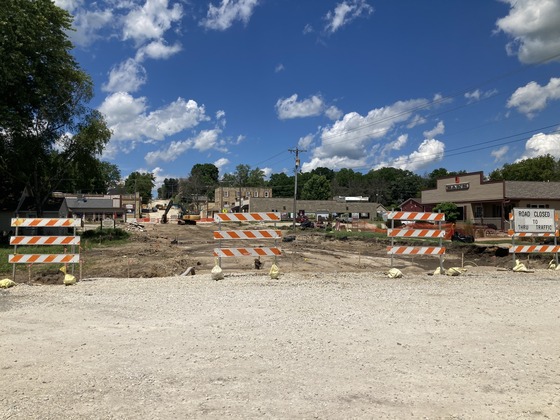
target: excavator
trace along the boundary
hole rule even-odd
[[[170,210],[173,205],[173,200],[170,200],[160,220],[161,223],[164,224],[168,223],[168,218],[167,216]]]
[[[196,225],[196,220],[200,219],[200,215],[193,215],[188,213],[181,203],[175,204],[180,208],[180,212],[179,212],[177,221],[179,225]],[[164,224],[168,223],[168,213],[172,206],[174,205],[173,200],[170,200],[160,220]]]

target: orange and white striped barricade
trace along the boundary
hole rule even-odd
[[[251,256],[255,257],[268,256],[273,256],[276,264],[276,258],[282,254],[281,248],[277,247],[277,241],[282,238],[282,231],[275,229],[237,230],[222,230],[222,223],[233,222],[273,222],[276,228],[276,222],[281,220],[280,213],[274,212],[260,212],[256,213],[217,213],[214,219],[218,224],[219,230],[213,233],[214,239],[219,241],[219,247],[214,249],[214,256],[218,258],[218,264],[221,268],[221,258],[226,257],[246,257]],[[246,247],[224,248],[221,242],[225,240],[244,240],[248,241],[257,240],[274,240],[274,247]]]
[[[512,239],[512,244],[508,252],[513,255],[513,264],[516,265],[516,254],[521,253],[551,253],[555,255],[555,262],[557,267],[559,260],[558,254],[560,251],[560,246],[558,246],[557,239],[559,235],[558,226],[558,216],[554,209],[516,208],[515,207],[509,215],[510,224],[513,228],[508,229],[508,234]],[[555,245],[515,245],[515,239],[520,238],[537,238],[553,238]]]
[[[445,214],[441,213],[425,212],[390,211],[387,215],[387,219],[391,221],[391,227],[387,231],[388,238],[391,238],[391,245],[387,247],[387,252],[391,257],[391,267],[393,267],[393,256],[396,255],[419,255],[438,256],[440,261],[440,269],[443,274],[443,257],[445,253],[445,249],[442,241],[445,236],[446,232],[442,229],[441,224],[445,219]],[[439,239],[439,246],[395,246],[394,242],[395,238],[416,238],[421,239],[434,238]],[[437,229],[407,229],[399,228],[395,229],[394,224],[394,220],[433,222],[437,222]]]
[[[17,264],[35,264],[39,263],[50,264],[76,264],[80,263],[80,254],[75,252],[75,247],[80,245],[80,236],[76,236],[76,228],[81,226],[81,219],[67,218],[11,218],[11,226],[15,228],[15,236],[10,236],[10,245],[14,247],[14,253],[8,256],[8,262],[13,264],[13,277],[15,282]],[[18,246],[71,246],[71,253],[57,254],[24,254],[18,253]],[[39,228],[37,227],[52,228],[73,228],[73,235],[63,236],[19,235],[19,228]]]

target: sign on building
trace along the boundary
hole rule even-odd
[[[556,229],[555,224],[555,218],[554,209],[551,209],[513,208],[513,217],[514,231],[517,233],[554,233]]]

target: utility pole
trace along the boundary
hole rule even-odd
[[[290,153],[295,153],[295,168],[294,172],[295,178],[294,190],[293,211],[293,230],[295,234],[296,228],[296,213],[297,205],[296,207],[297,201],[297,185],[298,169],[300,165],[299,152],[306,152],[306,150],[299,149],[297,146],[295,149],[289,149]]]

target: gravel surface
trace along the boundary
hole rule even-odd
[[[458,277],[406,274],[402,279],[389,279],[382,273],[289,273],[274,281],[265,275],[227,274],[224,280],[212,281],[209,274],[181,277],[138,279],[87,279],[73,286],[20,285],[0,292],[0,369],[0,419],[14,419],[325,418],[523,419],[560,418],[560,272],[537,270],[533,273],[513,273],[490,268],[473,268]]]

